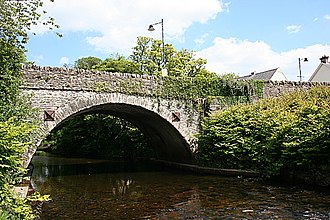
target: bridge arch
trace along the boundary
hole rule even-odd
[[[194,143],[195,139],[194,135],[198,132],[199,126],[199,113],[183,104],[176,101],[161,100],[157,100],[151,97],[147,97],[135,96],[118,93],[104,93],[81,91],[51,90],[43,89],[25,89],[24,93],[31,95],[32,104],[40,109],[40,116],[44,121],[42,129],[45,133],[49,133],[56,127],[66,120],[74,116],[87,113],[102,113],[112,115],[129,121],[141,130],[150,142],[151,147],[155,149],[158,159],[186,163],[194,163],[193,154],[195,150]],[[47,112],[52,114],[53,120],[45,120]],[[35,150],[31,150],[28,159],[30,161]],[[38,140],[40,145],[42,140]]]

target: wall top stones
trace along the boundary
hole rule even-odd
[[[306,82],[286,81],[267,81],[269,82],[265,82],[265,85],[263,93],[263,97],[265,98],[270,97],[279,96],[284,93],[291,92],[297,90],[307,90],[313,87],[328,86],[329,88],[330,84],[329,82]]]
[[[114,73],[102,71],[96,71],[55,67],[44,67],[29,65],[24,67],[24,89],[38,89],[61,90],[90,91],[95,91],[133,93],[143,94],[146,95],[155,93],[160,84],[162,84],[163,77],[159,76],[144,75],[124,73]],[[325,86],[330,86],[330,82],[307,82],[285,81],[266,81],[264,88],[264,97],[273,96],[277,96],[285,92],[289,92],[298,89],[308,89],[312,87]]]
[[[325,86],[330,86],[330,82],[307,82],[291,81],[266,81],[265,84],[268,85],[272,86],[287,85],[295,86],[300,87],[304,87],[304,86],[308,87],[324,85]]]
[[[158,77],[147,75],[134,74],[126,73],[117,73],[102,71],[92,70],[88,70],[73,68],[55,67],[43,66],[29,65],[25,65],[27,66],[23,66],[23,68],[24,72],[31,73],[43,72],[44,73],[52,73],[64,75],[78,75],[83,74],[89,76],[102,75],[104,76],[109,75],[125,77],[138,78],[153,79]]]
[[[91,91],[100,91],[105,90],[109,92],[113,91],[120,92],[122,88],[128,86],[133,87],[138,85],[139,88],[148,91],[154,87],[161,78],[156,76],[134,74],[122,73],[114,73],[98,71],[92,71],[77,69],[73,69],[54,67],[24,66],[24,83],[23,88],[28,89],[39,89],[62,90]]]

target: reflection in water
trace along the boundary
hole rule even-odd
[[[169,172],[150,163],[131,164],[127,163],[109,163],[105,161],[81,159],[69,159],[37,156],[32,159],[34,164],[33,183],[36,189],[44,194],[50,194],[52,200],[44,205],[41,219],[330,219],[330,194],[316,192],[294,188],[279,187],[260,183],[245,181],[241,179],[210,176],[200,176],[176,172]]]
[[[132,183],[133,185],[133,180],[125,180],[121,179],[123,180],[116,180],[116,187],[113,187],[112,189],[113,195],[119,195],[123,196],[129,188]]]

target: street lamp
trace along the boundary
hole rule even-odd
[[[149,25],[148,31],[153,31],[155,30],[154,26],[160,24],[161,24],[162,28],[162,75],[165,76],[167,75],[167,70],[165,68],[165,55],[164,38],[164,28],[163,19],[160,20],[162,21]]]
[[[300,79],[300,83],[302,80],[301,65],[301,60],[304,62],[308,62],[308,59],[306,58],[298,58],[299,66],[299,76],[298,76]]]

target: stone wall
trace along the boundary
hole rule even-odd
[[[148,94],[157,88],[160,78],[148,75],[103,72],[99,71],[90,71],[74,69],[70,69],[51,67],[27,66],[24,71],[24,87],[31,89],[65,90],[86,91],[96,91],[119,92],[126,92],[130,89],[131,93],[135,92],[143,94]],[[139,88],[136,92],[134,88]]]
[[[330,86],[330,82],[300,82],[286,81],[288,82],[280,81],[269,81],[265,83],[265,84],[263,96],[265,98],[270,97],[274,97],[279,96],[285,93],[294,91],[298,89],[307,90],[313,87],[328,86]]]
[[[23,90],[23,94],[30,96],[32,106],[39,109],[40,113],[39,118],[44,122],[41,126],[41,132],[45,135],[68,118],[75,115],[86,113],[104,113],[113,115],[128,120],[137,126],[145,135],[149,137],[152,145],[156,148],[159,153],[159,159],[164,159],[178,162],[193,163],[193,153],[197,148],[195,134],[199,133],[201,116],[200,112],[195,109],[190,105],[181,101],[160,99],[147,94],[153,92],[161,82],[158,78],[150,76],[114,73],[73,70],[60,68],[38,67],[30,67],[24,71],[25,76]],[[35,149],[29,149],[25,160],[27,165],[33,155]],[[140,91],[130,92],[134,89],[126,86],[138,87]],[[36,141],[40,143],[42,139]],[[129,94],[125,93],[129,90]]]
[[[27,66],[24,71],[24,87],[30,89],[68,90],[83,91],[117,92],[135,94],[140,94],[145,96],[149,95],[162,85],[162,77],[159,77],[147,75],[131,74],[123,73],[114,73],[98,71],[91,71],[51,67]],[[330,83],[326,82],[305,82],[283,81],[267,81],[265,84],[263,97],[278,96],[286,92],[290,92],[299,89],[308,89],[312,87],[323,86],[330,86]]]

